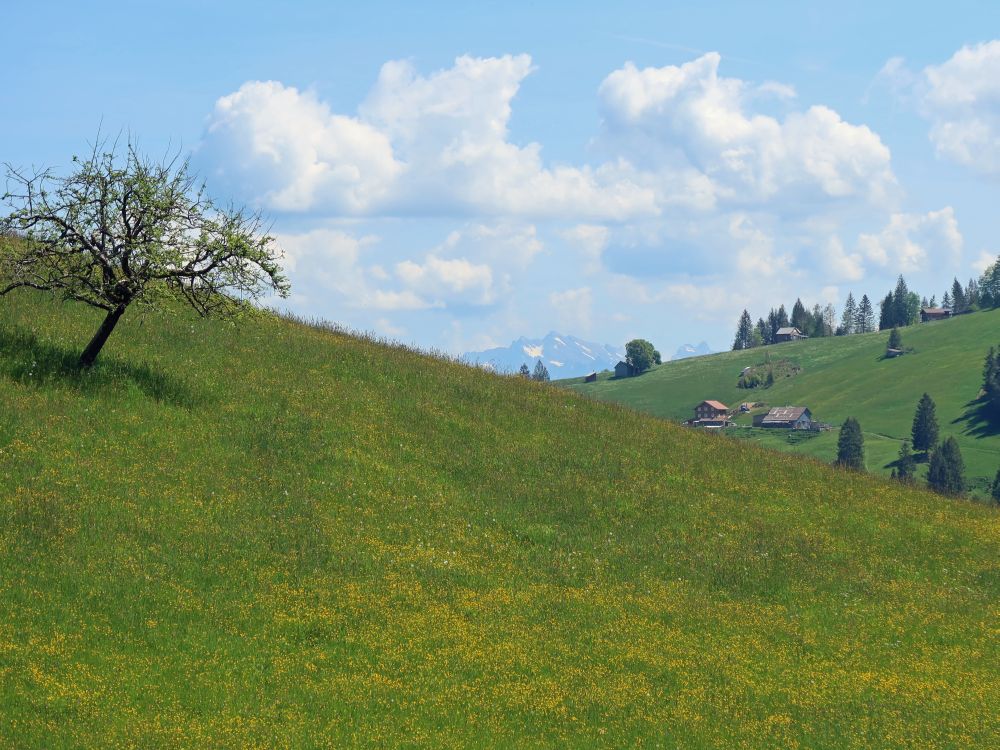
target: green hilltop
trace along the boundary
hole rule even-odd
[[[998,511],[712,435],[545,385],[488,373],[375,341],[265,315],[238,325],[195,319],[187,313],[127,315],[93,370],[80,374],[72,364],[99,321],[95,312],[22,291],[0,300],[0,747],[276,747],[415,746],[962,748],[997,746]],[[918,352],[897,362],[877,362],[878,337],[807,343],[787,352],[815,352],[781,399],[798,400],[807,381],[820,418],[834,419],[842,379],[813,376],[821,362],[864,361],[868,374],[895,367],[858,403],[874,410],[884,398],[908,404],[921,365],[957,382],[947,393],[929,383],[943,416],[954,413],[970,376],[949,332],[977,326],[986,349],[989,315],[903,334]],[[634,383],[688,388],[683,404],[708,396],[733,399],[722,387],[747,354],[666,366]],[[698,390],[679,374],[716,361],[728,364]],[[650,387],[636,405],[652,408],[658,391]],[[852,410],[869,430],[877,427],[863,410]]]
[[[718,400],[733,408],[744,402],[762,402],[772,406],[796,405],[809,407],[815,419],[838,428],[848,416],[858,419],[864,432],[868,471],[890,475],[902,441],[910,438],[913,417],[919,399],[925,391],[935,400],[941,440],[952,435],[958,440],[974,494],[984,497],[1000,466],[1000,427],[983,420],[977,400],[982,384],[983,361],[989,347],[1000,345],[1000,309],[899,329],[907,354],[893,359],[884,358],[889,332],[809,339],[664,363],[637,377],[616,379],[609,373],[601,374],[596,383],[584,384],[580,378],[559,383],[596,399],[617,402],[673,421],[690,419],[696,404],[705,399]],[[730,434],[830,462],[836,457],[837,431],[795,435],[783,430],[752,430],[750,415],[737,418],[741,427],[729,430]],[[776,366],[774,386],[746,389],[737,387],[742,368],[762,364],[767,357]],[[922,463],[918,476],[925,476],[927,464]]]

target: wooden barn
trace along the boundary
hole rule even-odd
[[[597,373],[593,371],[593,373],[586,375],[584,379],[584,383],[592,383],[597,381]]]
[[[920,312],[921,322],[927,322],[945,319],[952,317],[952,310],[945,308],[941,308],[923,307]]]
[[[771,428],[798,429],[811,429],[813,425],[811,411],[806,407],[785,406],[770,409],[760,422],[760,427]]]
[[[619,361],[615,366],[614,370],[616,378],[623,378],[631,376],[633,373],[632,367],[624,361]]]
[[[805,335],[804,335],[797,327],[783,327],[778,329],[775,335],[775,342],[786,342],[809,338]]]

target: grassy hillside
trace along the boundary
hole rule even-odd
[[[693,416],[693,407],[703,399],[718,399],[733,407],[744,401],[763,401],[770,405],[800,405],[810,407],[816,419],[839,426],[849,415],[859,420],[865,433],[868,470],[889,474],[903,439],[909,439],[916,404],[925,390],[935,399],[942,438],[953,434],[960,443],[968,475],[977,493],[982,495],[1000,467],[1000,426],[990,426],[979,417],[976,401],[982,382],[982,365],[988,346],[1000,344],[1000,309],[902,329],[903,343],[915,351],[897,359],[883,359],[888,333],[808,340],[666,363],[638,377],[618,381],[606,373],[594,384],[584,384],[581,379],[563,382],[579,392],[604,400],[619,402],[664,418],[683,420]],[[807,439],[781,431],[738,430],[733,433],[778,448],[832,461],[836,455],[837,431],[829,432]],[[773,361],[787,359],[803,368],[795,377],[779,378],[771,388],[741,389],[736,386],[742,368],[761,363],[768,351]],[[740,421],[749,426],[751,420],[747,416]],[[926,463],[919,472],[926,474]]]
[[[96,370],[80,377],[65,366],[97,323],[92,312],[25,293],[0,300],[0,747],[566,746],[952,748],[997,746],[999,514],[983,505],[947,499],[676,426],[562,391],[275,319],[240,328],[178,316],[126,317]],[[867,354],[875,345],[859,338],[847,344]]]

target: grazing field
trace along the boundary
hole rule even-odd
[[[415,746],[961,748],[997,746],[1000,515],[993,507],[954,500],[675,425],[557,388],[488,373],[369,341],[269,317],[239,328],[186,315],[126,316],[93,371],[80,375],[70,365],[98,322],[92,312],[21,292],[0,300],[0,747],[276,747]],[[944,324],[907,340],[919,352],[898,362],[877,363],[877,338],[846,339],[836,355],[904,372],[953,340]],[[670,385],[670,373],[706,362],[695,360],[635,380]],[[818,349],[799,378],[804,384],[822,355]],[[732,392],[696,393],[683,402]],[[941,393],[942,414],[956,407]],[[880,398],[909,400],[892,389]]]
[[[746,401],[762,401],[772,406],[795,405],[810,407],[815,419],[838,426],[850,415],[858,419],[864,432],[868,470],[889,475],[903,439],[909,439],[914,411],[923,392],[929,393],[936,403],[941,439],[951,435],[958,439],[974,493],[983,497],[1000,467],[1000,427],[982,420],[977,399],[981,387],[983,361],[988,347],[1000,345],[1000,309],[901,329],[904,346],[912,351],[896,359],[884,359],[888,332],[800,341],[665,363],[638,377],[618,380],[603,372],[596,383],[584,384],[580,378],[559,383],[598,399],[617,402],[662,417],[681,421],[692,417],[694,405],[705,399],[717,399],[732,407]],[[738,420],[744,427],[730,431],[732,435],[757,441],[766,445],[831,461],[836,457],[837,430],[808,437],[780,431],[749,429],[750,416]],[[771,388],[744,389],[736,387],[742,368],[763,362],[768,353],[772,361],[789,360],[803,369],[792,377],[778,377]],[[922,463],[917,476],[925,477],[927,464]]]

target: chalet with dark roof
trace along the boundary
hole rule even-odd
[[[808,336],[804,334],[796,327],[782,327],[777,330],[774,337],[775,342],[785,342],[808,338]]]
[[[952,310],[947,308],[933,307],[923,307],[920,312],[921,322],[926,322],[950,318],[952,315]]]

